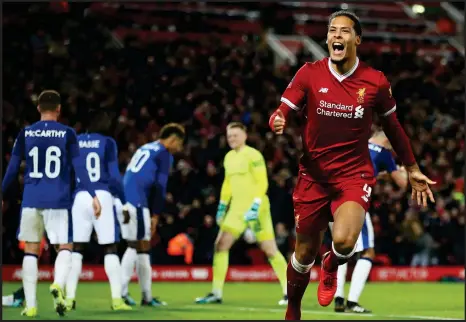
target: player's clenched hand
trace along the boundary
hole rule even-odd
[[[286,120],[281,110],[279,110],[278,109],[277,114],[273,121],[273,129],[276,134],[283,134],[284,129],[286,124]]]
[[[428,184],[437,184],[426,176],[416,167],[416,168],[408,170],[408,175],[409,181],[412,187],[412,199],[417,201],[417,204],[421,206],[427,207],[427,198],[429,198],[431,202],[435,202],[433,194]]]
[[[96,197],[93,198],[93,207],[96,219],[97,218],[99,218],[101,213],[101,205],[99,200],[96,195]]]

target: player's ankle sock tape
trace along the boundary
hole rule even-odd
[[[28,253],[24,253],[24,256],[31,256],[37,258],[38,258],[38,255],[36,254]]]
[[[371,262],[369,263],[373,263],[373,260],[370,258],[366,257],[362,257],[358,260],[365,260]]]
[[[137,251],[138,256],[140,254],[145,254],[150,255],[150,251]]]
[[[343,255],[337,252],[335,249],[334,243],[332,241],[332,250],[334,254],[335,254],[338,259],[341,259],[346,260],[352,257],[354,254],[356,250],[356,245],[351,252],[346,255]]]
[[[308,265],[300,264],[297,260],[295,256],[295,254],[294,252],[291,258],[291,264],[294,270],[302,274],[308,273],[314,264],[315,261]]]

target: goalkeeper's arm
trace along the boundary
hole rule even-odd
[[[267,192],[268,186],[267,168],[266,167],[264,158],[260,152],[256,151],[253,155],[253,157],[251,161],[251,165],[252,173],[254,177],[256,184],[254,194],[255,198],[251,209],[257,211],[265,196]]]
[[[225,177],[222,186],[220,196],[220,200],[217,211],[216,218],[217,224],[220,224],[224,217],[226,212],[227,206],[229,203],[231,199],[231,194],[232,196],[230,181],[228,176],[225,172]]]

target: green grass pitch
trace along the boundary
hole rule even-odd
[[[153,294],[168,302],[168,306],[160,308],[143,308],[136,306],[132,312],[111,312],[110,307],[110,290],[107,283],[94,283],[86,282],[78,284],[77,297],[77,310],[68,313],[66,317],[60,319],[53,310],[52,299],[48,291],[49,283],[41,282],[38,286],[38,296],[39,306],[37,319],[84,320],[88,319],[107,320],[211,320],[227,319],[250,320],[283,320],[285,308],[277,305],[280,295],[279,283],[226,283],[223,304],[198,305],[194,304],[194,298],[207,294],[210,289],[210,283],[153,283]],[[334,313],[332,305],[326,308],[320,307],[317,302],[316,295],[317,283],[310,283],[304,298],[302,319],[311,320],[356,319],[378,320],[382,319],[393,320],[405,319],[418,320],[451,319],[465,320],[465,304],[464,283],[368,283],[360,300],[361,304],[373,310],[372,315],[362,315],[343,313]],[[20,316],[21,308],[3,308],[3,320],[26,319]],[[20,283],[3,283],[3,295],[9,294],[20,286]],[[139,303],[139,286],[133,282],[130,286],[130,292]],[[344,289],[348,290],[348,283]]]

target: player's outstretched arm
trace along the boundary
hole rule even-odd
[[[427,199],[429,198],[431,202],[435,202],[432,192],[428,184],[435,184],[435,182],[426,177],[420,170],[415,158],[408,138],[403,128],[399,122],[396,115],[396,103],[392,95],[391,88],[386,77],[382,74],[379,86],[378,99],[376,106],[380,115],[380,119],[383,129],[387,136],[394,150],[400,158],[408,173],[409,181],[412,187],[412,198],[420,205],[427,206]]]
[[[114,191],[124,206],[126,204],[126,200],[123,187],[121,175],[119,170],[118,157],[118,151],[116,143],[112,138],[108,138],[108,143],[106,146],[106,151],[108,163],[108,167],[110,176],[110,183],[111,191]]]
[[[281,104],[271,116],[269,120],[269,125],[273,132],[279,135],[283,133],[286,126],[286,122],[289,117],[291,110],[300,111],[306,97],[309,86],[310,67],[307,63],[300,68],[291,81],[284,92],[281,98]]]
[[[16,139],[13,148],[12,152],[2,184],[2,192],[4,196],[11,185],[17,177],[20,167],[24,152],[24,130],[21,130]]]

